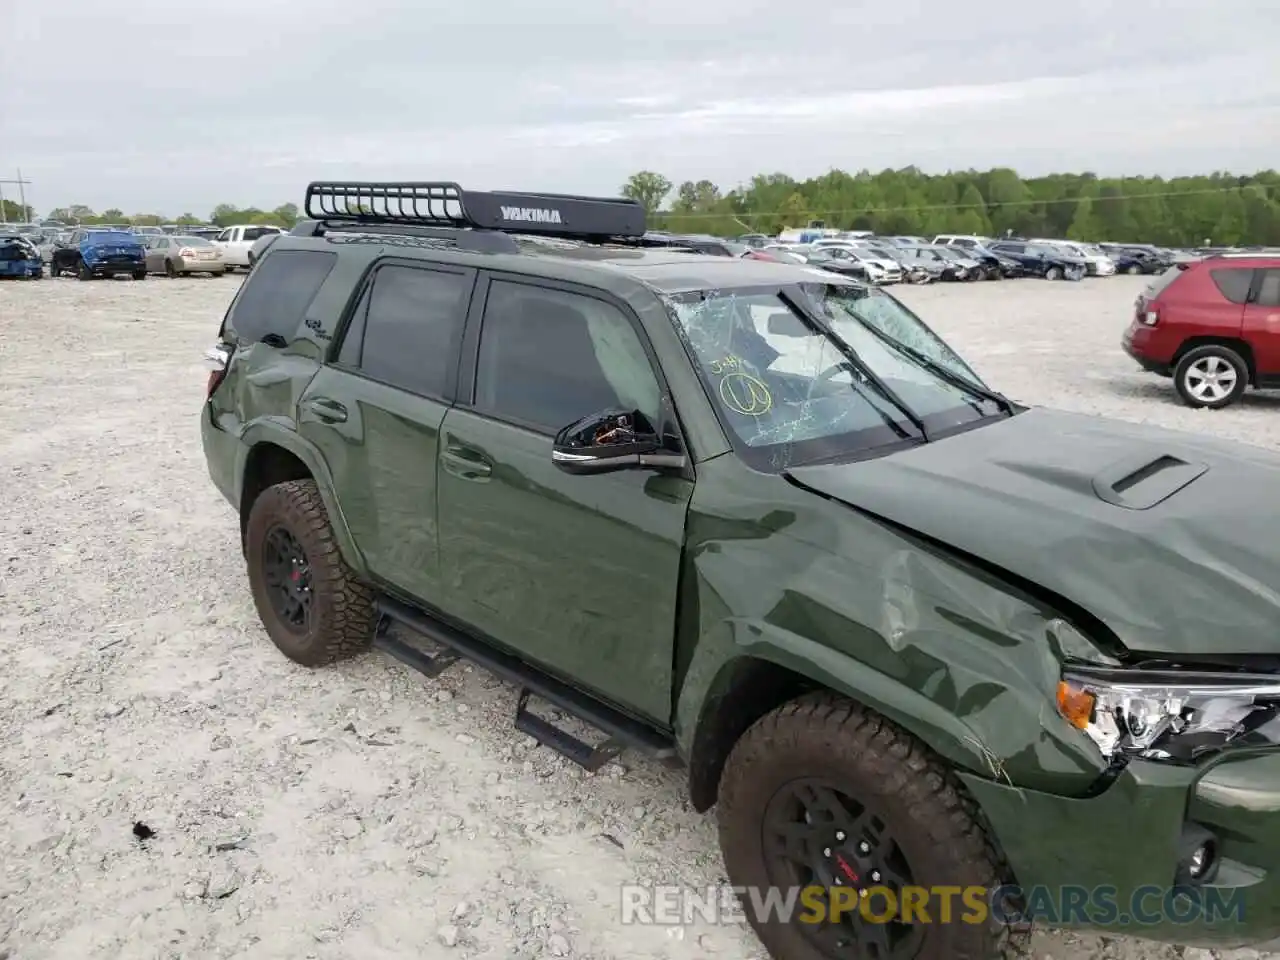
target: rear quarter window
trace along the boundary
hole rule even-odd
[[[270,335],[275,335],[287,341],[292,339],[303,316],[336,263],[338,254],[328,251],[306,250],[273,250],[269,256],[264,256],[251,273],[228,315],[224,333],[242,342],[258,342]]]
[[[1209,272],[1214,283],[1225,298],[1233,303],[1242,304],[1246,302],[1254,271],[1250,268],[1234,268],[1230,269],[1214,269]]]
[[[1145,294],[1147,299],[1154,299],[1162,293],[1176,280],[1181,276],[1185,268],[1182,264],[1170,268],[1154,278],[1146,287]]]

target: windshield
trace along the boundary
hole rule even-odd
[[[91,231],[86,236],[86,241],[95,245],[135,245],[139,243],[138,237],[132,233],[109,231]]]
[[[740,456],[759,469],[781,469],[804,462],[862,456],[870,450],[904,441],[922,441],[916,419],[931,433],[1001,415],[999,406],[951,383],[875,335],[872,327],[911,347],[969,381],[982,385],[976,375],[949,347],[894,298],[878,289],[828,282],[794,288],[795,304],[776,288],[708,291],[681,295],[671,301],[673,317],[709,395]],[[890,390],[892,398],[847,360],[841,342]],[[822,318],[839,341],[802,315],[801,310]]]

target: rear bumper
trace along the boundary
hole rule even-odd
[[[146,266],[143,258],[125,260],[121,259],[116,259],[92,261],[83,261],[85,267],[95,275],[103,275],[123,273],[145,272]]]
[[[178,263],[179,272],[186,273],[224,273],[228,267],[221,259],[210,261],[193,260],[181,259]]]
[[[1121,345],[1125,352],[1147,372],[1169,377],[1173,371],[1170,360],[1165,357],[1165,351],[1160,348],[1158,332],[1153,328],[1140,324],[1134,321],[1126,330],[1121,339]]]
[[[1209,767],[1197,769],[1133,761],[1103,794],[1085,799],[1066,798],[961,775],[985,813],[1027,900],[1029,919],[1061,926],[1095,929],[1162,941],[1221,946],[1246,946],[1280,939],[1280,750],[1226,757]],[[1194,898],[1174,890],[1179,854],[1177,843],[1187,825],[1206,829],[1217,838],[1220,868],[1212,883],[1195,889]]]
[[[239,442],[238,438],[217,427],[213,422],[209,406],[207,402],[201,412],[201,440],[208,471],[215,486],[233,508],[239,508],[236,486],[236,466]]]

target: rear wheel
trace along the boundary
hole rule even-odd
[[[1061,280],[1064,275],[1063,269],[1057,266],[1052,266],[1045,272],[1045,279],[1053,281]]]
[[[1000,936],[994,925],[966,921],[967,907],[957,902],[950,923],[901,923],[901,913],[883,923],[892,901],[882,890],[887,887],[900,908],[903,888],[945,886],[998,888],[998,860],[949,769],[920,742],[882,717],[841,698],[819,693],[782,706],[757,722],[733,748],[720,783],[718,807],[720,842],[730,883],[761,895],[776,887],[785,900],[790,889],[819,888],[826,922],[783,922],[780,917],[757,916],[749,893],[742,898],[747,918],[772,955],[797,960],[853,960],[858,957],[897,960],[984,960],[995,953]],[[843,901],[846,913],[831,923],[830,908]],[[930,902],[925,910],[936,922],[940,904]],[[867,921],[860,904],[882,922]]]
[[[306,666],[318,666],[353,655],[370,645],[376,622],[371,588],[359,580],[343,559],[316,484],[311,479],[279,483],[262,492],[252,505],[245,533],[248,573],[255,605],[270,638],[288,658]]]
[[[1138,275],[1142,273],[1142,268],[1137,264],[1130,264],[1125,271],[1128,275]]]
[[[1212,344],[1191,349],[1179,360],[1174,373],[1175,386],[1184,403],[1192,407],[1212,409],[1219,409],[1235,402],[1243,395],[1248,386],[1249,374],[1247,363],[1238,352],[1225,345]]]

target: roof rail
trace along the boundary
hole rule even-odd
[[[621,198],[601,198],[547,193],[470,191],[453,182],[439,181],[407,182],[340,182],[316,181],[307,186],[304,209],[307,218],[328,223],[417,225],[421,226],[485,230],[595,241],[642,238],[645,233],[645,210],[637,201]]]

